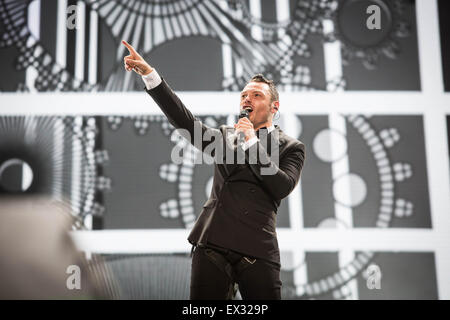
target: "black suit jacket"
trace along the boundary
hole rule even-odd
[[[245,164],[221,164],[217,160],[214,169],[214,175],[212,191],[201,212],[188,238],[189,242],[196,245],[204,245],[208,243],[231,249],[249,256],[265,259],[279,264],[280,259],[276,231],[276,213],[282,199],[289,195],[299,181],[305,157],[305,148],[303,143],[286,135],[276,126],[275,130],[270,133],[268,141],[277,145],[271,149],[276,151],[279,156],[278,164],[270,156],[270,145],[265,147],[262,142],[258,142],[245,152]],[[187,130],[194,145],[194,131],[213,136],[223,137],[223,148],[229,146],[226,140],[234,129],[228,126],[222,126],[217,129],[206,126],[193,116],[163,79],[161,84],[154,89],[146,90],[162,110],[174,128]],[[211,141],[203,141],[197,147],[204,152]],[[249,157],[253,148],[259,148],[260,152],[257,158]],[[261,173],[263,169],[272,170],[275,174],[267,175]]]

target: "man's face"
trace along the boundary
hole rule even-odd
[[[241,92],[240,103],[240,110],[247,109],[249,112],[249,119],[252,123],[256,130],[260,125],[265,124],[268,120],[272,118],[272,114],[277,111],[271,107],[274,103],[277,106],[278,102],[271,103],[271,95],[269,89],[269,85],[265,83],[261,82],[249,82]]]

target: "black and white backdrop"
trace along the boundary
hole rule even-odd
[[[123,298],[181,299],[188,297],[190,262],[186,237],[211,189],[212,165],[194,163],[199,154],[193,149],[184,155],[183,164],[173,163],[170,154],[179,137],[144,91],[142,79],[123,70],[124,48],[119,41],[126,39],[148,60],[179,94],[190,110],[210,126],[235,123],[238,110],[238,92],[252,74],[260,72],[275,80],[280,91],[281,114],[276,123],[290,135],[305,142],[307,157],[300,184],[280,207],[277,218],[279,243],[282,253],[283,298],[346,299],[450,299],[450,221],[449,124],[450,119],[448,22],[443,19],[449,5],[444,1],[424,0],[191,0],[187,1],[133,0],[0,0],[0,100],[0,193],[44,194],[67,202],[80,223],[72,234],[77,246],[89,254],[102,254],[118,280]],[[381,7],[381,30],[370,30],[365,27],[368,5]],[[380,270],[380,289],[368,286],[372,270]],[[76,11],[74,26],[68,24]]]

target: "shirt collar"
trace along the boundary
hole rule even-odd
[[[270,134],[274,129],[275,131],[275,127],[272,123],[272,125],[268,127],[263,127],[257,130],[256,133],[257,137],[259,137],[260,130],[262,129],[267,130],[267,134]]]
[[[276,127],[272,124],[271,126],[267,127],[263,127],[257,130],[258,131],[261,129],[267,129],[267,133],[271,133],[275,128]]]

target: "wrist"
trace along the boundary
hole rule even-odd
[[[148,76],[151,72],[152,74],[153,69],[153,67],[152,69],[149,65],[149,67],[145,69],[142,75],[143,76]]]
[[[256,137],[256,135],[253,129],[250,133],[251,134],[246,135],[245,137],[245,141],[249,141],[251,139]]]
[[[151,71],[147,74],[142,76],[142,80],[143,80],[148,91],[158,86],[161,82],[162,81],[161,78],[156,70],[152,68]]]

